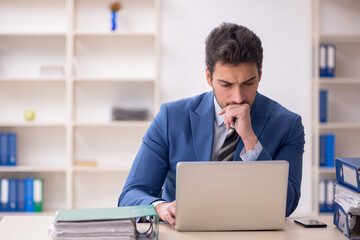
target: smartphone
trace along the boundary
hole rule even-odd
[[[312,220],[306,219],[296,220],[295,218],[294,222],[306,228],[323,228],[327,227],[327,224],[321,222],[317,220]]]

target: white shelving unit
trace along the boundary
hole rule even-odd
[[[335,155],[339,157],[360,157],[360,149],[358,145],[360,137],[360,109],[358,105],[360,101],[360,68],[358,67],[360,63],[360,28],[355,24],[360,21],[360,1],[354,0],[341,1],[339,0],[313,0],[313,38],[314,60],[313,64],[314,68],[313,85],[313,171],[313,209],[315,213],[319,213],[319,191],[318,184],[320,179],[335,179],[335,170],[332,168],[319,167],[319,138],[321,133],[334,133],[336,138],[335,143]],[[331,43],[336,45],[336,59],[335,78],[319,78],[319,47],[320,43]],[[328,122],[324,123],[319,123],[319,89],[326,89],[328,92]]]
[[[5,0],[0,3],[0,132],[16,132],[18,137],[18,165],[14,167],[0,167],[0,177],[11,178],[40,177],[44,179],[44,212],[52,212],[64,208],[107,207],[115,206],[133,160],[140,146],[142,138],[159,107],[159,21],[160,0],[120,0],[123,7],[117,14],[117,30],[111,31],[111,14],[109,6],[114,0]],[[111,121],[111,110],[113,106],[135,109],[146,109],[150,112],[146,121]],[[40,76],[40,68],[45,65],[62,65],[66,74],[58,76]],[[36,115],[34,121],[28,123],[24,118],[25,110],[34,110]],[[97,161],[97,166],[76,166],[75,161]]]

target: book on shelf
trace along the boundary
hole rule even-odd
[[[112,120],[115,121],[120,121],[141,120],[139,121],[148,119],[148,110],[144,109],[128,109],[120,107],[114,107],[116,106],[112,107]]]
[[[158,231],[158,225],[159,219],[154,207],[151,205],[147,205],[143,206],[131,206],[127,207],[105,208],[81,209],[59,210],[56,214],[54,221],[49,228],[49,234],[53,240],[69,238],[74,239],[92,239],[100,236],[104,239],[137,239],[140,237],[146,237],[150,239],[157,239]],[[148,221],[147,228],[145,231],[139,231],[136,221],[138,217],[147,217]]]
[[[17,163],[17,137],[16,133],[0,133],[0,166],[15,166]]]
[[[63,76],[65,74],[64,67],[61,65],[45,65],[40,67],[40,75],[43,76]]]
[[[327,133],[325,134],[321,134],[319,143],[320,143],[319,149],[319,153],[320,167],[334,167],[335,153],[335,134],[331,133]]]
[[[5,212],[42,212],[43,196],[43,180],[38,178],[15,179],[11,178],[2,178],[0,181],[0,211]]]
[[[319,93],[319,121],[322,123],[324,123],[328,121],[328,103],[327,105],[328,99],[328,93],[326,89],[321,89]]]
[[[334,188],[334,223],[340,231],[344,233],[347,237],[352,239],[356,238],[360,238],[360,187],[359,180],[360,158],[336,158],[335,162],[336,174],[336,181]]]
[[[333,208],[334,186],[334,181],[332,180],[324,179],[320,179],[319,182],[319,209],[320,213],[326,213],[333,212]]]
[[[320,77],[327,77],[332,78],[335,76],[336,56],[336,46],[333,44],[320,44],[319,51],[320,56],[319,57],[319,69]]]

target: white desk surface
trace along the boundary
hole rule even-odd
[[[205,240],[220,239],[224,240],[231,239],[265,239],[269,240],[273,239],[280,240],[284,239],[299,240],[324,240],[322,239],[330,240],[334,239],[338,240],[347,239],[336,227],[332,222],[333,217],[329,215],[329,216],[312,217],[311,219],[316,219],[328,224],[327,228],[318,228],[311,229],[304,228],[294,223],[294,218],[288,218],[285,227],[282,231],[239,231],[217,232],[177,232],[170,224],[160,224],[159,231],[159,240],[196,240],[207,239]],[[48,229],[54,218],[53,216],[5,216],[0,222],[0,239],[9,240],[48,240],[52,239],[48,235]]]

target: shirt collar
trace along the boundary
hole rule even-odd
[[[224,115],[218,115],[218,114],[222,109],[218,103],[214,95],[214,102],[215,116],[215,120],[217,124],[217,126],[219,126],[223,124],[224,120]]]

